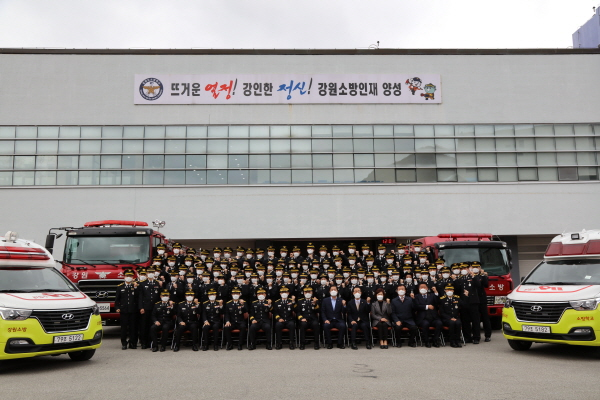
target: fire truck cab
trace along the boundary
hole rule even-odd
[[[504,306],[502,326],[504,335],[513,349],[522,351],[530,348],[534,342],[552,343],[589,346],[600,346],[600,311],[597,307],[600,303],[600,230],[584,230],[580,232],[564,233],[555,237],[548,246],[543,261],[534,268],[508,298]]]
[[[489,287],[485,289],[487,298],[488,311],[494,329],[500,329],[502,308],[506,300],[506,296],[513,290],[513,282],[511,274],[512,264],[511,252],[506,243],[499,240],[493,240],[493,235],[488,233],[443,233],[436,236],[426,237],[414,240],[422,243],[422,250],[430,246],[435,256],[444,259],[445,265],[449,267],[455,263],[479,261],[483,270],[489,275]]]
[[[32,357],[37,356],[67,354],[75,361],[89,360],[101,344],[102,338],[102,326],[98,308],[95,302],[82,292],[55,268],[55,262],[51,254],[42,247],[30,241],[18,239],[16,233],[9,231],[4,237],[0,237],[0,360]]]
[[[103,325],[117,325],[120,317],[114,307],[117,285],[123,282],[124,272],[130,269],[137,273],[138,268],[148,268],[152,263],[152,258],[157,255],[156,246],[162,243],[167,244],[168,242],[164,235],[158,231],[148,227],[148,223],[138,221],[105,220],[85,223],[83,227],[77,228],[70,227],[52,228],[46,242],[46,248],[51,251],[54,245],[54,238],[59,235],[54,231],[66,231],[66,240],[62,263],[62,271],[68,279],[77,284],[80,290],[98,303],[102,319]]]

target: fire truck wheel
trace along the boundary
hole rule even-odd
[[[508,340],[508,342],[511,348],[518,351],[525,351],[530,349],[533,343],[534,342],[526,341],[512,340]]]
[[[92,358],[95,353],[96,349],[91,349],[93,350],[86,350],[68,353],[68,354],[72,361],[86,361]]]

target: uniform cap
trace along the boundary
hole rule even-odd
[[[280,289],[280,293],[289,293],[289,288],[285,287],[287,286],[282,286]]]
[[[307,248],[308,249],[314,249],[315,247],[313,243],[308,243]]]
[[[215,289],[211,289],[206,293],[209,295],[216,295],[217,293]]]
[[[131,270],[128,270],[124,272],[124,276],[133,276],[134,274],[135,273]]]
[[[190,295],[194,296],[195,295],[194,291],[190,290],[186,291],[185,294],[186,296]]]
[[[161,297],[164,296],[170,296],[170,294],[168,290],[163,290],[161,293]]]
[[[166,250],[166,245],[162,243],[158,244],[156,247],[158,251],[158,249],[162,250]]]

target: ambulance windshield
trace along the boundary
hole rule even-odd
[[[108,263],[112,264],[123,263],[139,263],[148,261],[150,257],[150,240],[148,236],[125,236],[121,237],[111,236],[84,236],[74,237],[72,236],[67,238],[64,261],[69,264],[87,264],[85,263],[97,264]]]
[[[44,267],[8,266],[0,268],[0,293],[26,293],[49,292],[75,292],[79,290],[59,272],[54,268]]]
[[[537,266],[522,284],[537,285],[596,285],[600,284],[600,260],[583,260],[578,260],[545,261]]]
[[[445,261],[445,265],[449,266],[455,263],[478,261],[485,272],[486,272],[491,276],[507,275],[510,271],[506,249],[500,248],[472,247],[464,248],[453,247],[444,249],[443,257]]]

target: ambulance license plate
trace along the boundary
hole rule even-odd
[[[83,340],[83,334],[77,334],[75,335],[71,335],[55,336],[54,338],[54,342],[55,344],[60,343],[67,343],[81,341]]]
[[[109,313],[110,311],[110,303],[97,303],[97,304],[99,308],[100,313]]]
[[[550,334],[551,332],[551,328],[547,326],[538,326],[522,325],[522,330],[525,332],[541,333],[545,333]]]

